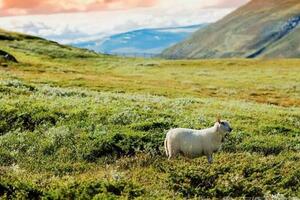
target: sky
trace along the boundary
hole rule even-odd
[[[0,0],[0,28],[39,36],[54,40],[65,44],[85,41],[83,40],[100,39],[115,34],[137,29],[148,28],[173,27],[191,25],[205,23],[210,23],[216,21],[240,6],[248,2],[250,0]]]

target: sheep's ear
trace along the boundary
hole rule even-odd
[[[217,122],[220,123],[221,123],[221,118],[220,113],[217,117]]]

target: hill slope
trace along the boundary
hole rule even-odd
[[[251,58],[256,57],[300,57],[300,26],[300,0],[265,0],[267,1],[252,0],[252,1],[214,24],[196,32],[188,39],[164,51],[161,56],[168,58],[224,58],[239,57],[243,58],[247,57]]]
[[[193,33],[207,24],[201,24],[197,25],[183,27],[163,28],[146,29],[136,30],[128,32],[112,35],[103,40],[102,42],[98,40],[94,40],[76,43],[71,44],[71,45],[83,48],[91,49],[98,52],[104,52],[110,54],[129,55],[127,56],[136,55],[140,55],[144,56],[162,53],[161,52],[165,49],[177,43],[182,41],[188,37]]]
[[[6,52],[18,57],[24,57],[25,59],[29,58],[41,58],[45,61],[45,58],[49,59],[70,58],[80,58],[97,57],[102,56],[90,50],[77,48],[66,45],[62,45],[56,42],[47,40],[39,37],[18,33],[11,32],[0,29],[0,50]]]
[[[39,38],[0,30],[0,49],[17,58],[18,62],[9,62],[4,66],[0,66],[0,199],[190,199],[239,198],[261,197],[267,199],[289,199],[300,196],[300,114],[300,59],[264,60],[173,60],[126,58],[96,54],[86,50],[73,48]],[[217,112],[231,122],[234,130],[226,139],[220,151],[214,155],[214,163],[209,166],[206,157],[189,160],[179,157],[173,160],[168,160],[164,153],[163,143],[166,132],[175,127],[202,129],[213,125]]]

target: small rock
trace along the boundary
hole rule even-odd
[[[5,61],[13,62],[18,63],[17,59],[12,55],[2,50],[0,50],[0,57],[4,58]]]

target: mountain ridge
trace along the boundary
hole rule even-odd
[[[190,38],[171,47],[163,51],[161,55],[166,58],[244,58],[267,57],[300,57],[300,50],[294,47],[287,45],[291,41],[296,43],[294,46],[300,45],[300,37],[291,33],[295,32],[300,33],[299,23],[300,19],[300,1],[296,0],[286,0],[282,1],[276,0],[269,0],[262,2],[257,0],[253,0],[215,23],[210,25],[203,29],[195,32]],[[296,19],[296,26],[290,28],[289,22],[294,25]],[[288,34],[283,34],[285,30]],[[284,42],[279,40],[285,40]]]
[[[203,28],[208,24],[196,24],[198,25],[182,26],[176,27],[154,28],[146,28],[134,30],[122,33],[115,34],[107,37],[101,41],[97,40],[93,40],[71,45],[78,47],[91,49],[95,51],[110,54],[125,55],[157,55],[161,53],[164,49],[170,46],[187,38],[191,34],[197,30]]]

